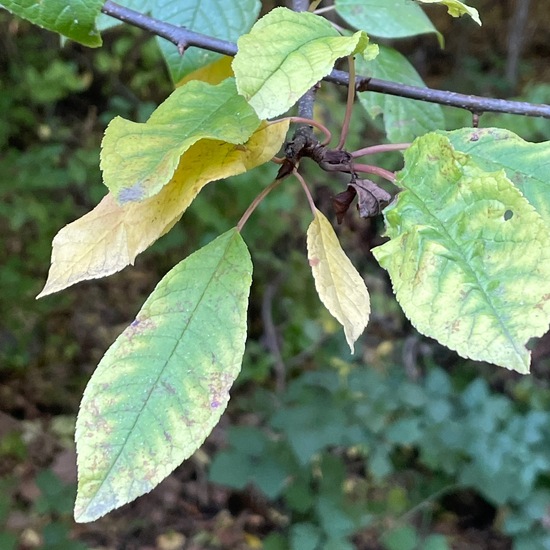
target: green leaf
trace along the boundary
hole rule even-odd
[[[430,131],[439,129],[445,126],[444,116],[441,107],[437,104],[367,91],[358,93],[360,103],[373,119],[382,114],[387,137],[392,142],[407,142]],[[425,87],[425,84],[409,61],[393,48],[381,46],[378,58],[366,63],[359,57],[356,62],[358,72],[367,76],[389,80],[420,87]]]
[[[150,14],[155,4],[156,0],[118,0],[117,4],[143,14]],[[101,14],[97,21],[97,28],[101,31],[123,24],[124,22],[102,13]]]
[[[507,130],[498,128],[490,128],[480,129],[464,128],[446,134],[451,143],[456,150],[466,153],[482,168],[486,171],[504,169],[507,176],[535,208],[550,227],[550,179],[548,169],[550,165],[550,142],[534,143],[527,142],[515,134]]]
[[[341,36],[326,19],[308,12],[297,13],[285,8],[275,8],[255,24],[249,34],[243,35],[238,41],[238,52],[233,61],[232,67],[236,77],[238,90],[254,108],[260,118],[272,118],[286,111],[310,88],[325,76],[330,73],[337,59],[365,51],[368,47],[368,38],[365,33],[359,32],[349,37]]]
[[[232,229],[181,262],[165,276],[147,300],[134,321],[119,337],[104,356],[85,390],[77,421],[76,436],[79,476],[74,518],[80,522],[91,521],[151,490],[200,446],[219,419],[229,400],[229,390],[240,369],[246,335],[246,314],[252,267],[246,246],[236,229]]]
[[[550,317],[550,235],[545,222],[502,171],[486,172],[468,155],[455,151],[447,137],[434,133],[417,139],[405,154],[405,169],[398,175],[397,184],[404,188],[396,202],[385,210],[387,233],[391,240],[373,251],[378,261],[389,272],[397,298],[411,322],[423,334],[435,338],[464,357],[491,362],[522,373],[528,372],[530,353],[524,346],[530,338],[542,335],[548,328]]]
[[[335,4],[336,10],[341,17],[354,27],[365,31],[373,36],[387,38],[398,38],[412,36],[427,33],[436,33],[441,42],[440,35],[420,7],[409,0],[336,0]]]
[[[96,18],[100,15],[104,0],[76,0],[69,2],[65,0],[3,0],[1,6],[14,14],[48,30],[56,32],[68,38],[87,46],[94,47],[101,46],[102,42],[100,35],[95,25]]]
[[[235,144],[244,144],[261,123],[253,110],[241,96],[237,94],[234,79],[228,79],[216,86],[203,82],[193,81],[177,89],[156,109],[147,122],[137,123],[117,117],[112,120],[107,128],[102,142],[101,167],[105,184],[120,204],[140,202],[157,194],[172,178],[184,152],[201,139],[215,139]]]
[[[180,26],[217,38],[234,42],[242,35],[249,31],[259,14],[261,6],[260,0],[188,0],[183,2],[179,0],[157,0],[153,13],[156,18]],[[177,82],[190,73],[221,58],[219,54],[192,47],[182,56],[175,45],[162,38],[158,38],[159,45],[167,63],[173,81]]]
[[[447,7],[448,12],[451,16],[455,17],[459,17],[463,15],[469,15],[478,25],[482,25],[479,15],[478,11],[476,9],[469,6],[458,0],[415,0],[419,2],[426,4],[441,4]]]

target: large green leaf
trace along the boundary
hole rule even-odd
[[[78,522],[91,521],[151,490],[200,446],[218,421],[228,402],[230,388],[240,369],[246,335],[246,315],[252,267],[247,248],[238,232],[233,228],[180,263],[165,276],[147,300],[134,321],[121,335],[106,353],[85,390],[77,421],[76,436],[79,475],[75,517]]]
[[[506,176],[504,170],[487,172],[471,156],[455,151],[447,137],[433,133],[417,139],[405,154],[405,167],[398,177],[397,184],[404,188],[395,204],[385,210],[387,233],[391,240],[373,251],[380,264],[389,271],[395,293],[406,314],[419,331],[436,339],[466,357],[488,361],[525,374],[529,369],[530,353],[524,346],[530,338],[542,335],[548,328],[550,317],[550,232],[541,217]]]
[[[368,38],[362,31],[348,37],[341,36],[327,20],[308,12],[297,13],[285,8],[276,8],[258,21],[249,33],[238,39],[238,52],[234,59],[232,66],[236,77],[238,90],[255,109],[260,118],[272,118],[285,112],[313,85],[331,72],[335,62],[338,58],[366,51],[371,56],[376,55],[378,49],[368,48]]]
[[[438,34],[435,28],[419,6],[410,0],[336,0],[335,6],[339,15],[355,28],[366,31],[369,35],[386,38],[398,38],[434,32]]]
[[[156,0],[153,15],[159,19],[214,37],[235,42],[243,34],[249,31],[257,18],[261,7],[260,0],[183,0]],[[182,57],[175,45],[159,37],[159,44],[168,65],[173,81],[177,82],[190,73],[215,61],[220,58],[220,54],[195,48],[189,48]]]
[[[407,142],[430,131],[444,127],[444,117],[441,107],[437,104],[367,91],[357,93],[361,104],[373,118],[382,115],[387,136],[391,142]],[[357,60],[357,70],[362,74],[369,76],[421,87],[425,87],[425,84],[409,61],[393,48],[380,46],[380,52],[376,59],[366,62],[359,58]]]
[[[501,168],[505,170],[508,177],[536,209],[550,227],[550,142],[536,143],[529,143],[510,131],[498,128],[490,128],[480,129],[464,128],[446,134],[455,149],[468,154],[486,171],[493,171]]]
[[[146,123],[137,123],[118,117],[112,120],[106,130],[102,144],[101,163],[104,182],[120,204],[142,201],[158,193],[171,179],[184,152],[201,139],[215,139],[235,144],[244,144],[261,122],[243,97],[237,94],[234,79],[228,79],[216,86],[203,82],[193,81],[175,90],[154,112]]]
[[[104,0],[76,0],[69,2],[65,0],[2,0],[1,6],[18,16],[28,20],[36,25],[63,35],[70,39],[88,46],[97,47],[102,44],[101,37],[95,25],[96,18],[100,15]]]

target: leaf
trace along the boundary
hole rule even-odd
[[[445,126],[443,111],[439,105],[410,99],[367,91],[358,93],[359,101],[371,117],[375,118],[381,114],[384,118],[384,126],[388,139],[392,142],[407,142],[430,131],[438,129]],[[357,70],[362,74],[369,76],[421,87],[426,86],[412,65],[398,52],[392,48],[380,46],[380,54],[374,61],[366,62],[359,58],[357,60]]]
[[[238,52],[234,59],[232,67],[235,74],[239,93],[245,97],[254,108],[260,118],[271,118],[286,112],[310,88],[330,72],[338,58],[365,51],[368,47],[368,38],[365,33],[359,32],[349,37],[342,37],[326,19],[308,12],[297,13],[285,8],[275,8],[255,24],[249,34],[243,35],[238,41]]]
[[[426,4],[441,4],[446,6],[449,14],[454,17],[459,17],[466,14],[470,16],[478,25],[482,25],[477,9],[469,6],[458,0],[415,0],[419,2]]]
[[[419,6],[408,0],[335,0],[336,12],[346,21],[355,28],[363,30],[373,36],[387,38],[398,38],[412,36],[427,33],[436,33],[441,42],[441,36]]]
[[[101,37],[95,25],[96,18],[100,15],[104,0],[76,0],[69,2],[62,0],[2,0],[2,6],[12,13],[48,30],[53,31],[82,44],[92,47],[101,46],[102,42]]]
[[[389,272],[396,296],[407,316],[420,332],[455,350],[464,357],[493,363],[523,373],[528,373],[530,354],[525,345],[530,338],[542,335],[548,328],[550,317],[550,233],[542,218],[507,178],[503,170],[488,173],[470,156],[454,150],[447,137],[433,133],[418,139],[405,153],[405,169],[398,175],[397,184],[404,188],[396,202],[385,210],[387,234],[391,240],[372,251],[380,264]]]
[[[150,14],[157,0],[118,0],[117,4],[143,14]],[[97,21],[97,28],[101,31],[107,30],[113,27],[124,24],[122,23],[124,22],[102,13],[101,14]]]
[[[183,154],[192,145],[202,139],[215,139],[235,144],[243,144],[258,127],[260,123],[252,108],[236,92],[234,80],[228,79],[216,86],[203,82],[193,81],[177,89],[156,109],[146,123],[135,123],[116,116],[107,127],[102,143],[101,167],[105,184],[120,204],[142,201],[155,195],[171,180]]]
[[[151,490],[199,447],[218,421],[229,400],[229,390],[240,370],[246,335],[246,315],[252,268],[248,251],[239,233],[234,228],[181,262],[164,277],[147,300],[134,321],[118,338],[102,359],[85,390],[76,424],[76,438],[78,457],[78,492],[75,508],[75,519],[79,522],[91,521]]]
[[[185,154],[171,181],[156,195],[140,203],[130,203],[123,206],[118,205],[111,194],[106,195],[96,208],[81,218],[63,228],[53,240],[52,263],[46,284],[38,298],[51,294],[81,281],[110,275],[133,263],[137,255],[146,249],[176,223],[203,186],[209,182],[245,172],[268,161],[277,153],[288,131],[289,120],[269,125],[264,122],[243,147],[212,140],[204,140],[192,146]]]
[[[259,14],[261,6],[260,0],[196,0],[183,2],[179,0],[157,0],[153,9],[153,14],[157,19],[220,39],[235,42],[243,34],[249,31]],[[174,82],[178,82],[183,78],[198,69],[206,66],[221,58],[220,54],[192,47],[187,49],[183,57],[175,45],[161,38],[157,38],[160,47]]]
[[[527,142],[515,134],[507,130],[498,128],[488,128],[480,129],[465,128],[445,134],[456,150],[466,153],[482,168],[486,171],[492,171],[503,168],[507,176],[535,208],[545,221],[550,227],[550,180],[548,176],[548,168],[550,164],[550,142],[534,143]]]
[[[354,267],[340,246],[336,235],[332,227],[326,218],[320,211],[316,210],[316,215],[307,232],[307,240],[308,258],[315,282],[315,286],[321,300],[328,310],[344,328],[346,339],[353,354],[355,341],[362,333],[368,322],[370,314],[370,302],[368,292],[363,279]]]
[[[388,205],[392,198],[390,194],[370,180],[356,180],[348,185],[347,190],[338,194],[332,198],[333,205],[337,216],[337,220],[340,225],[344,216],[356,195],[358,196],[358,209],[361,217],[366,218],[373,217],[379,215],[386,206]]]

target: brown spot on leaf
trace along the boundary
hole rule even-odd
[[[312,267],[316,267],[320,262],[319,258],[310,258],[309,260],[308,258],[309,264]]]

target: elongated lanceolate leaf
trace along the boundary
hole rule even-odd
[[[48,30],[56,32],[70,39],[85,45],[93,47],[101,46],[102,40],[95,23],[96,19],[100,14],[104,0],[73,0],[69,2],[65,0],[2,0],[0,7],[4,7],[12,13]]]
[[[391,240],[373,251],[380,264],[389,272],[396,295],[407,316],[420,332],[436,339],[465,357],[490,362],[525,374],[529,370],[530,354],[525,345],[530,338],[542,335],[548,328],[550,318],[550,233],[542,218],[506,176],[504,170],[488,172],[481,168],[471,156],[455,151],[447,137],[432,133],[418,139],[405,153],[405,167],[398,177],[397,184],[404,188],[395,204],[385,210],[387,233]]]
[[[314,278],[317,292],[321,300],[328,310],[343,325],[346,339],[353,354],[354,343],[364,330],[368,322],[370,314],[370,301],[368,292],[364,281],[342,249],[332,227],[324,215],[318,209],[314,219],[307,230],[307,240],[308,258]]]
[[[199,447],[218,421],[229,400],[229,390],[240,370],[246,335],[246,315],[252,268],[248,251],[239,233],[232,229],[181,262],[165,276],[147,300],[134,321],[119,337],[104,356],[85,390],[76,424],[76,439],[78,458],[78,492],[75,507],[75,519],[80,522],[91,521],[151,490]]]
[[[504,169],[507,176],[535,208],[550,228],[550,142],[534,143],[527,142],[515,134],[507,130],[498,128],[488,128],[480,129],[465,128],[451,132],[445,133],[455,149],[468,154],[480,167],[487,171]]]
[[[376,55],[378,49],[368,48],[368,38],[365,33],[359,32],[349,37],[341,36],[326,19],[307,12],[296,13],[285,8],[276,8],[258,21],[249,33],[238,39],[238,52],[233,61],[233,70],[236,77],[238,90],[254,108],[260,118],[271,118],[287,111],[313,85],[331,72],[335,62],[338,58],[367,51],[370,57]]]
[[[355,28],[363,30],[373,36],[387,38],[397,38],[433,32],[440,36],[421,8],[410,0],[336,0],[335,7],[339,15]]]
[[[477,23],[481,26],[481,22],[478,11],[476,9],[465,4],[459,0],[415,0],[418,2],[426,4],[440,4],[446,6],[449,14],[454,17],[459,17],[463,15],[468,15]]]
[[[389,140],[393,142],[408,142],[425,133],[443,127],[445,123],[442,109],[439,105],[390,95],[371,92],[359,92],[358,96],[361,104],[372,117],[383,116],[386,133]],[[380,46],[380,53],[373,61],[365,62],[359,57],[356,62],[358,72],[367,76],[389,80],[420,87],[425,87],[425,84],[409,61],[398,52],[392,48]]]
[[[214,139],[236,144],[244,144],[261,123],[254,111],[236,91],[234,79],[228,79],[216,86],[203,82],[193,81],[177,89],[155,111],[146,123],[136,123],[117,117],[109,123],[102,144],[101,167],[105,184],[120,204],[142,201],[156,194],[171,180],[184,152],[200,139]]]
[[[268,161],[277,153],[285,138],[290,122],[286,120],[269,125],[265,123],[253,134],[246,144],[239,146],[212,140],[202,140],[191,147],[185,154],[171,181],[156,195],[140,203],[130,203],[122,206],[116,203],[111,193],[105,196],[95,209],[62,229],[53,240],[52,263],[46,284],[38,298],[54,293],[80,281],[108,276],[133,263],[136,256],[171,229],[199,192],[208,182],[242,173]]]

